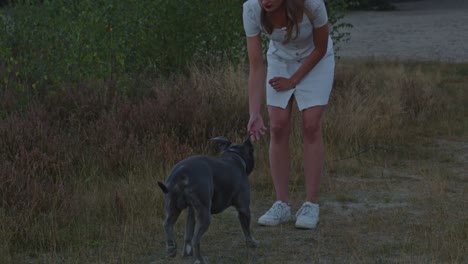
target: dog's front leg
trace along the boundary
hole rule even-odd
[[[259,242],[255,240],[252,236],[250,230],[250,224],[251,216],[249,207],[240,207],[242,208],[238,208],[238,217],[244,234],[246,243],[250,247],[257,247]]]
[[[185,257],[194,255],[193,254],[192,241],[194,232],[195,224],[195,217],[194,210],[190,205],[187,210],[187,215],[185,233],[183,253],[184,258]]]
[[[164,222],[164,226],[167,240],[166,241],[166,249],[167,255],[171,257],[175,257],[177,252],[177,245],[175,240],[173,227],[175,223],[181,212],[180,210],[174,209],[169,209],[171,210],[167,210],[167,214],[166,218]]]

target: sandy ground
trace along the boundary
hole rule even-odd
[[[345,57],[367,57],[371,56],[421,60],[439,60],[449,62],[468,62],[468,0],[420,0],[418,1],[406,1],[394,3],[398,11],[359,11],[348,13],[342,21],[353,24],[353,28],[349,30],[351,36],[349,42],[337,44],[340,48],[338,55]]]

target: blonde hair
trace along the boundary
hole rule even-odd
[[[304,14],[304,0],[284,0],[282,4],[284,6],[286,14],[286,35],[283,44],[287,43],[292,39],[292,35],[294,28],[296,33],[294,39],[296,39],[299,35],[299,26],[298,28],[299,18]],[[273,25],[268,16],[266,11],[262,7],[261,14],[261,24],[264,29],[268,34],[272,34],[273,30]]]

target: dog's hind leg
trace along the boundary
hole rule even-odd
[[[166,249],[167,255],[174,258],[177,252],[177,245],[175,240],[173,227],[175,223],[181,212],[181,210],[175,209],[171,209],[167,211],[167,213],[166,218],[164,222],[164,226],[167,240],[166,241]]]
[[[195,216],[196,222],[194,231],[194,235],[192,240],[193,254],[193,263],[200,264],[205,264],[207,263],[205,259],[201,254],[200,249],[200,244],[201,238],[206,231],[207,231],[211,221],[211,213],[209,207],[201,206],[203,207],[197,206],[195,210]]]
[[[185,233],[183,253],[184,258],[185,257],[194,255],[193,254],[192,241],[194,232],[195,224],[195,215],[194,210],[190,205],[187,210],[187,215]]]
[[[250,229],[250,224],[251,216],[249,207],[239,207],[241,208],[237,208],[238,212],[238,218],[240,222],[245,238],[246,244],[250,247],[256,247],[258,246],[258,242],[252,237]]]

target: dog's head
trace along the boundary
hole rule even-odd
[[[242,144],[233,144],[228,138],[224,137],[216,137],[211,139],[211,141],[216,143],[220,145],[222,154],[227,153],[233,153],[239,156],[245,163],[245,167],[247,175],[248,175],[253,171],[254,167],[254,148],[249,136]]]

